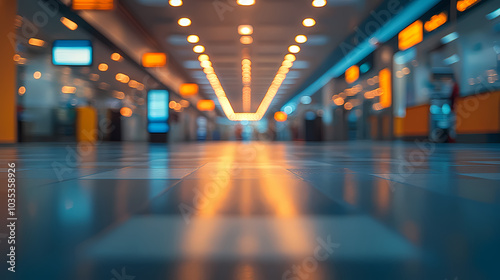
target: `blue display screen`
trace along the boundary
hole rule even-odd
[[[93,49],[90,40],[57,40],[53,42],[52,55],[53,65],[76,66],[88,66],[92,64]]]
[[[148,114],[147,112],[148,120],[148,133],[166,133],[169,128],[167,123],[168,119],[168,104],[169,100],[168,91],[164,90],[150,90],[148,93]]]

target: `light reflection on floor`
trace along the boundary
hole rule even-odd
[[[413,143],[380,143],[364,142],[323,144],[222,142],[168,146],[141,144],[106,144],[81,148],[63,144],[29,144],[0,147],[0,161],[18,163],[19,224],[18,279],[111,279],[122,273],[144,279],[309,279],[500,279],[495,260],[500,259],[500,153],[500,145],[437,145],[432,153],[416,161],[409,160],[409,156],[420,148]],[[326,252],[319,240],[328,240],[337,245],[325,260],[311,262],[317,252]],[[68,157],[68,150],[77,151]],[[7,192],[1,191],[3,200]],[[6,169],[0,172],[4,178]]]

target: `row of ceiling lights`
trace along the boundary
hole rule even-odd
[[[235,2],[239,5],[244,6],[251,6],[255,4],[255,0],[238,0]],[[312,2],[312,6],[315,7],[324,7],[327,3],[327,1],[325,0],[313,0]],[[183,5],[183,1],[181,0],[169,0],[169,5],[173,7],[179,7]]]
[[[286,55],[266,94],[258,108],[256,113],[235,113],[210,62],[208,55],[204,54],[206,48],[202,45],[198,44],[193,47],[193,51],[201,55],[199,56],[200,64],[215,93],[224,112],[230,120],[260,120],[264,115],[285,78],[289,70],[296,58],[294,54],[298,53],[302,49],[297,45],[291,45],[287,48],[290,53]],[[251,61],[247,58],[242,61],[243,100],[244,111],[249,111],[250,107],[251,93],[250,85],[251,79]],[[254,28],[250,25],[240,25],[238,28],[238,33],[243,36],[239,39],[242,44],[251,44],[253,40],[252,36]],[[191,19],[184,17],[178,20],[179,27],[189,27],[192,23]],[[313,27],[317,22],[312,18],[305,18],[302,22],[303,27]],[[192,34],[187,37],[187,41],[193,44],[197,44],[200,40],[199,36]],[[249,6],[255,4],[255,0],[237,0],[238,5]],[[301,34],[295,37],[295,42],[299,44],[307,42],[307,36]],[[324,7],[326,4],[326,0],[315,0],[311,3],[315,7]],[[171,6],[177,7],[182,5],[182,0],[169,0]]]
[[[251,108],[251,63],[250,59],[246,58],[245,57],[242,61],[242,82],[243,86],[242,91],[243,109],[245,112],[249,112]]]

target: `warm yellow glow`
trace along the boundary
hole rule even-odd
[[[183,1],[181,0],[169,0],[169,5],[173,7],[178,7],[183,5]]]
[[[145,67],[161,67],[165,66],[167,62],[167,58],[165,53],[144,53],[142,57],[142,65]]]
[[[353,65],[346,70],[345,75],[345,79],[348,84],[350,84],[358,80],[359,76],[359,68],[357,65]]]
[[[13,60],[16,62],[19,62],[21,58],[22,57],[18,54],[16,54],[13,56]]]
[[[138,82],[134,80],[130,80],[128,84],[128,85],[130,88],[134,88],[134,89],[138,87]]]
[[[98,70],[104,72],[108,70],[108,65],[104,63],[102,63],[98,65]]]
[[[251,60],[247,58],[243,58],[245,59],[242,59],[242,82],[243,86],[242,91],[243,111],[248,112],[250,111],[251,107],[251,86],[250,88],[251,82]]]
[[[26,88],[24,86],[20,86],[22,87],[19,87],[18,92],[18,94],[22,96],[23,95],[26,93]]]
[[[61,91],[63,92],[61,93],[68,94],[74,94],[76,91],[76,87],[67,86],[63,86]]]
[[[190,43],[198,43],[200,39],[199,38],[197,35],[190,35],[187,37],[187,41]]]
[[[392,94],[391,77],[391,73],[389,69],[385,68],[386,69],[382,69],[379,73],[380,89],[380,103],[383,108],[387,108],[391,106],[392,102]]]
[[[191,83],[185,83],[180,86],[179,91],[180,95],[185,96],[192,96],[198,94],[199,88],[197,84]]]
[[[351,102],[347,102],[344,104],[344,108],[347,110],[351,110],[353,108],[353,104]]]
[[[122,107],[120,110],[120,114],[125,117],[131,117],[133,113],[132,109],[127,107]]]
[[[35,71],[33,75],[34,79],[38,79],[37,80],[41,78],[42,75],[40,71]]]
[[[203,53],[205,51],[205,47],[201,45],[197,45],[193,47],[193,51],[196,53]]]
[[[170,109],[174,109],[176,106],[177,102],[176,102],[172,100],[172,101],[169,102],[169,107]]]
[[[212,63],[211,62],[207,60],[208,61],[202,61],[200,62],[200,66],[204,68],[208,68],[212,66]]]
[[[313,0],[312,5],[314,7],[322,7],[326,6],[327,2],[326,0]]]
[[[72,3],[72,9],[75,10],[110,10],[114,9],[114,0],[73,0]]]
[[[448,18],[446,13],[445,12],[441,12],[440,14],[435,15],[431,17],[429,21],[425,22],[424,27],[424,29],[428,32],[430,32],[434,30],[445,23],[447,23],[446,22]]]
[[[130,80],[129,76],[126,75],[122,73],[117,73],[115,77],[117,81],[120,81],[122,83],[128,83]]]
[[[333,100],[334,104],[338,106],[342,106],[344,103],[344,99],[342,97],[336,96],[338,97],[334,96]]]
[[[215,108],[215,104],[213,100],[199,100],[197,104],[197,109],[201,111],[213,111]]]
[[[200,62],[203,61],[209,61],[209,56],[205,54],[200,54],[202,55],[199,55],[198,59]]]
[[[400,50],[405,50],[423,41],[423,25],[422,21],[418,20],[413,23],[401,31],[398,35],[398,46]]]
[[[456,7],[458,11],[462,12],[466,10],[470,7],[474,5],[480,1],[481,0],[460,0],[456,2]]]
[[[45,45],[45,41],[40,39],[32,38],[30,38],[28,42],[30,45],[34,46],[43,47]]]
[[[287,114],[285,112],[279,111],[274,114],[274,119],[278,122],[283,122],[287,120]]]
[[[251,35],[253,32],[253,27],[250,25],[239,25],[238,28],[238,33],[241,35]]]
[[[191,20],[188,18],[181,18],[178,20],[178,24],[183,27],[186,27],[191,25]]]
[[[289,54],[285,55],[285,60],[288,61],[292,62],[296,60],[296,58],[294,54]]]
[[[79,27],[78,26],[76,23],[65,17],[61,17],[60,21],[69,29],[71,30],[75,30]]]
[[[111,55],[111,59],[114,61],[120,61],[122,57],[121,56],[119,53],[112,53]]]
[[[98,74],[92,74],[89,76],[90,80],[94,81],[98,81],[100,77]]]
[[[304,19],[302,23],[303,25],[303,26],[307,27],[311,27],[315,25],[316,23],[317,22],[313,19],[311,18],[308,18]]]
[[[255,0],[237,0],[237,4],[243,6],[250,6],[255,4]]]
[[[253,42],[253,38],[250,36],[243,36],[240,38],[240,42],[243,44],[252,44]]]
[[[191,103],[187,100],[182,100],[178,103],[184,108],[185,108],[189,106],[190,104]]]
[[[298,43],[303,43],[307,42],[307,37],[304,35],[298,35],[295,37],[295,41]]]
[[[290,47],[289,45],[288,51],[291,53],[295,53],[293,54],[300,52],[300,47],[296,45],[292,45]]]

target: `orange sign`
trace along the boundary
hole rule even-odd
[[[429,21],[425,22],[424,27],[424,29],[428,32],[430,32],[434,30],[445,23],[446,23],[447,19],[447,14],[444,12],[441,13],[433,16],[432,16]]]
[[[398,35],[398,41],[399,49],[401,50],[405,50],[419,43],[423,40],[423,25],[422,21],[418,20],[413,23],[401,31]]]
[[[379,73],[379,81],[381,92],[382,90],[380,97],[380,103],[383,108],[386,108],[391,106],[392,102],[392,90],[391,77],[391,73],[389,69],[385,68],[386,69],[382,69]]]
[[[359,68],[357,65],[353,65],[346,70],[345,75],[345,79],[348,84],[350,84],[356,81],[359,77]]]
[[[461,0],[457,1],[456,7],[458,11],[462,12],[466,10],[480,1],[481,0]]]
[[[199,88],[197,84],[191,83],[185,83],[180,86],[180,90],[179,91],[180,95],[185,96],[189,96],[196,95],[198,92]]]
[[[198,110],[203,111],[212,111],[215,109],[215,105],[213,100],[199,100],[197,104],[197,106]]]
[[[142,59],[142,63],[144,67],[160,67],[165,66],[167,61],[166,54],[162,53],[144,53]]]
[[[72,3],[72,8],[75,10],[112,10],[114,7],[114,0],[73,0]]]
[[[274,119],[278,122],[283,122],[287,120],[287,114],[281,111],[279,111],[274,114]]]

